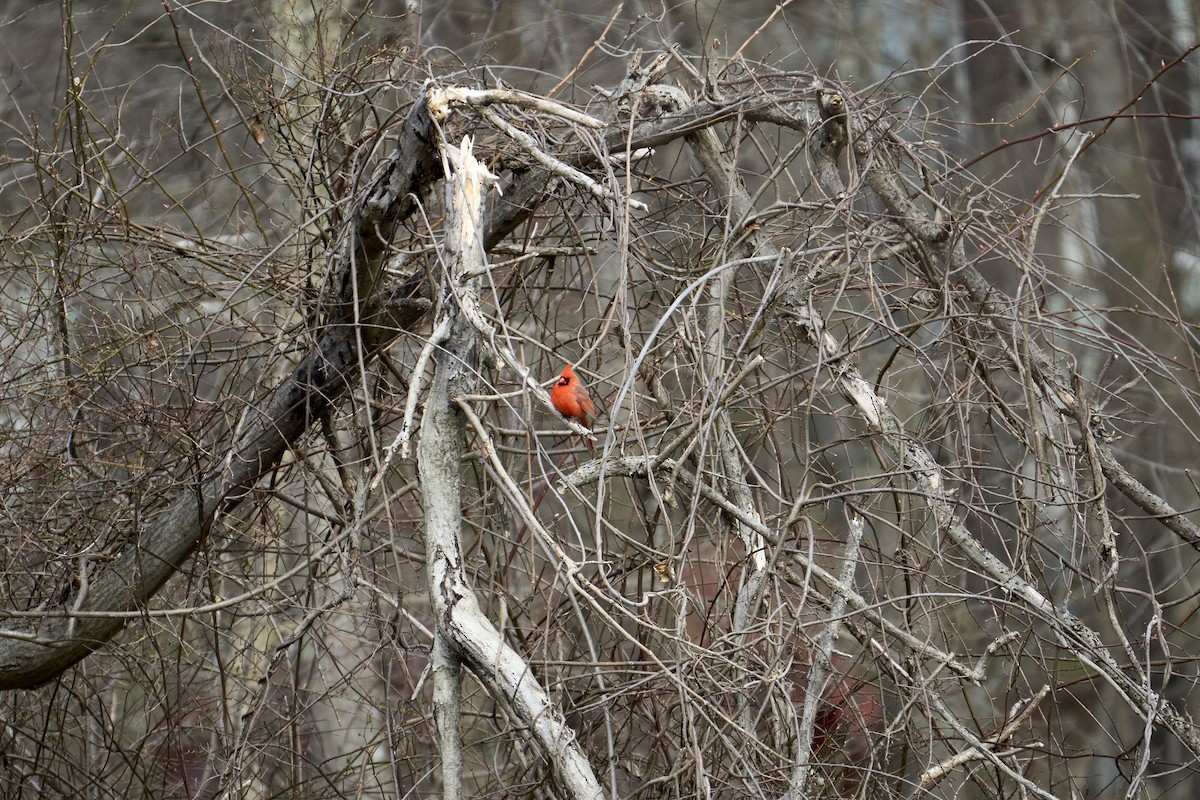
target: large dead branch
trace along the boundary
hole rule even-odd
[[[562,714],[539,684],[529,664],[509,645],[481,610],[463,567],[461,496],[465,425],[453,398],[471,393],[477,368],[478,332],[469,317],[477,303],[484,252],[481,230],[483,189],[487,172],[473,157],[469,138],[452,158],[457,173],[449,189],[451,196],[445,260],[447,267],[439,276],[439,316],[449,324],[436,326],[447,331],[435,356],[436,370],[426,402],[418,448],[418,465],[425,511],[428,591],[435,618],[434,677],[434,711],[443,753],[443,784],[446,798],[462,797],[459,716],[461,669],[464,665],[522,725],[545,754],[566,793],[579,800],[593,800],[602,796],[601,787]]]
[[[35,624],[14,623],[0,632],[0,689],[30,687],[49,680],[109,640],[180,568],[219,515],[233,512],[248,496],[248,490],[275,466],[316,420],[356,382],[360,364],[402,328],[414,325],[424,314],[427,304],[411,302],[422,290],[423,273],[415,269],[407,280],[384,293],[379,277],[397,224],[416,209],[419,196],[441,175],[441,168],[430,146],[432,123],[423,98],[415,103],[401,128],[396,149],[359,204],[354,223],[341,250],[332,312],[315,346],[266,402],[254,408],[223,456],[141,531],[131,531],[129,544],[60,606],[62,613],[50,610]]]

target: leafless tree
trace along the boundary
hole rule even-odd
[[[1073,62],[999,40],[869,84],[755,57],[757,40],[788,29],[784,6],[765,10],[738,45],[647,43],[666,21],[615,9],[573,64],[548,82],[498,80],[485,55],[466,65],[411,43],[454,21],[452,10],[328,9],[294,1],[265,4],[262,17],[174,2],[81,31],[79,7],[55,8],[64,73],[49,111],[14,89],[4,172],[2,493],[7,532],[0,556],[0,762],[5,796],[302,797],[1156,797],[1194,792],[1200,746],[1191,650],[1199,531],[1188,459],[1197,451],[1195,332],[1168,281],[1139,283],[1093,225],[1102,203],[1138,204],[1132,193],[1091,183],[1089,168],[1117,123],[1141,125],[1135,105],[1187,69],[1185,45],[1107,114],[1065,119]],[[1034,109],[1053,108],[1058,122],[968,154],[962,127],[927,101],[996,50],[1036,60]],[[592,430],[555,413],[548,388],[571,361],[604,412]],[[123,74],[108,61],[153,28],[172,52],[157,68]],[[1020,193],[998,163],[1040,147],[1035,183]],[[7,22],[11,37],[45,22],[44,8]],[[143,90],[172,102],[133,103]]]

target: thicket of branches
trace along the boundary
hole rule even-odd
[[[191,33],[192,16],[166,14],[187,92],[154,122],[171,136],[143,140],[126,129],[128,95],[103,80],[103,46],[67,59],[54,116],[10,127],[4,170],[2,487],[6,542],[0,554],[0,751],[5,795],[243,796],[978,797],[1159,796],[1196,785],[1195,640],[1196,489],[1178,480],[1196,446],[1197,386],[1192,333],[1169,293],[1137,285],[1113,258],[1051,271],[1041,243],[1077,205],[1098,202],[1069,183],[1107,127],[1043,131],[1042,185],[1022,197],[949,152],[956,128],[889,83],[864,87],[747,60],[599,47],[585,58],[620,62],[625,78],[592,88],[570,73],[532,93],[508,88],[483,69],[443,69],[342,19],[317,18],[317,39]],[[546,390],[565,362],[573,362],[606,412],[590,434],[553,413]],[[1092,305],[1101,276],[1133,298],[1119,309]],[[66,13],[63,41],[79,43]]]

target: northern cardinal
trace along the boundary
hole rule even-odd
[[[550,394],[551,401],[557,411],[565,417],[576,421],[586,428],[591,428],[592,416],[596,413],[596,409],[588,393],[574,372],[572,363],[567,363]],[[585,445],[589,451],[594,451],[595,443],[590,439],[585,439]]]

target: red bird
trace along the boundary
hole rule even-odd
[[[574,420],[586,428],[590,428],[596,409],[588,393],[574,372],[572,363],[567,363],[552,390],[550,396],[555,409],[566,418]],[[589,451],[594,451],[595,443],[590,439],[585,439],[585,445]]]

